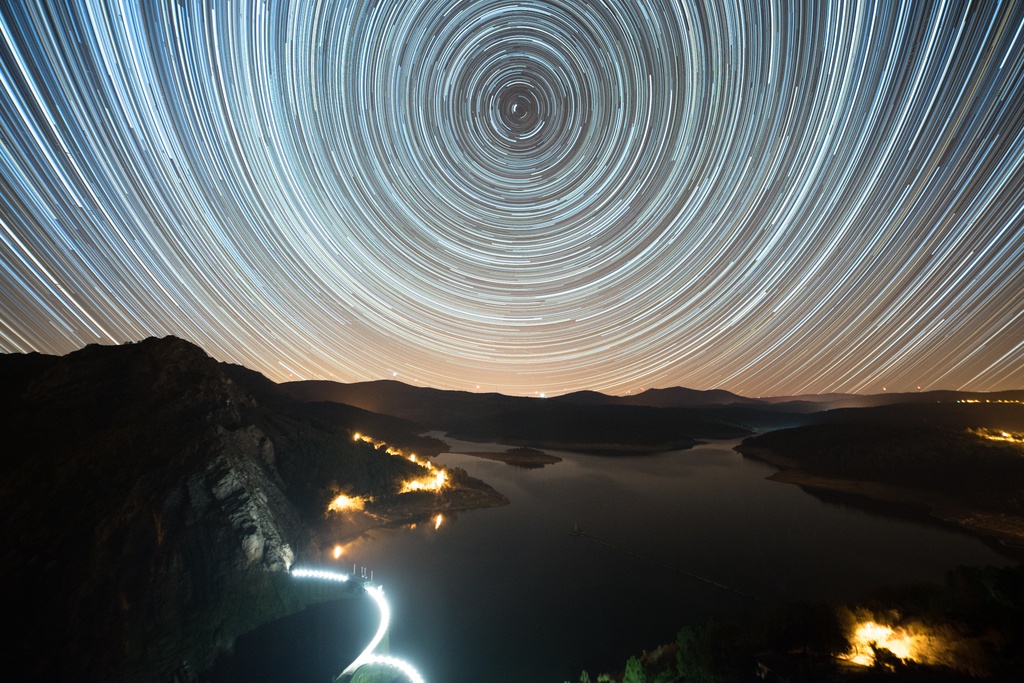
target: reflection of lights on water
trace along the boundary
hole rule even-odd
[[[442,524],[443,520],[443,515],[439,513],[439,514],[436,515],[435,520],[435,524],[434,526],[435,530],[439,529]]]
[[[844,658],[859,665],[869,666],[874,663],[874,654],[872,645],[879,649],[886,649],[900,659],[926,663],[931,659],[930,655],[933,648],[929,634],[906,626],[894,628],[872,621],[858,623],[851,639],[853,651]]]

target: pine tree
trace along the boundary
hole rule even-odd
[[[626,665],[625,672],[622,683],[646,683],[646,676],[644,672],[642,664],[639,659],[634,656],[629,658]]]

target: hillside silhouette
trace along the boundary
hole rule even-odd
[[[482,394],[415,387],[391,380],[350,384],[322,381],[289,382],[280,386],[292,396],[306,401],[342,403],[406,419],[450,434],[454,437],[474,441],[495,441],[515,445],[622,454],[688,448],[702,439],[737,438],[751,434],[752,430],[726,413],[694,407],[661,407],[595,400],[582,402],[557,398],[547,399],[509,396],[493,393]]]

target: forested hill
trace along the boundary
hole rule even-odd
[[[938,518],[1024,548],[1024,405],[1009,403],[938,403],[837,410],[814,415],[815,424],[767,433],[745,440],[739,449],[743,454],[766,460],[782,468],[773,478],[813,489],[826,490],[916,507]]]

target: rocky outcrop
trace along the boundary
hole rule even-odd
[[[252,372],[218,363],[189,342],[167,337],[118,347],[91,346],[64,357],[11,354],[0,356],[0,431],[6,439],[0,458],[0,571],[6,622],[22,626],[9,643],[17,655],[6,659],[5,679],[92,681],[170,681],[186,662],[194,674],[203,670],[242,633],[328,596],[303,594],[304,588],[285,573],[296,560],[320,553],[319,532],[328,495],[340,486],[358,493],[380,495],[417,467],[399,458],[382,458],[368,446],[352,443],[351,432],[367,424],[412,443],[432,444],[408,431],[412,425],[345,406],[301,405]]]
[[[284,577],[300,552],[308,555],[316,548],[315,537],[284,493],[285,486],[274,466],[274,445],[259,428],[251,425],[234,430],[212,427],[203,465],[153,499],[154,488],[147,479],[140,480],[113,524],[113,531],[127,527],[155,541],[155,546],[139,549],[139,562],[148,563],[147,583],[139,583],[138,604],[125,615],[126,631],[144,635],[136,640],[128,639],[122,670],[124,679],[162,680],[186,660],[196,672],[209,666],[219,652],[231,647],[236,637],[269,620],[297,610],[308,603]]]
[[[301,536],[302,526],[297,514],[282,492],[283,483],[273,467],[274,451],[271,441],[253,425],[233,432],[219,429],[214,450],[220,453],[201,471],[189,478],[185,485],[187,493],[186,525],[194,524],[205,518],[225,520],[227,536],[239,539],[242,550],[241,563],[236,569],[245,569],[255,566],[271,571],[288,570],[295,559],[295,554],[287,539]]]

